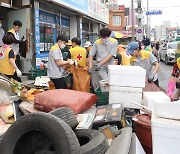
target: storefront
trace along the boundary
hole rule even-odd
[[[36,64],[36,68],[39,68],[42,60],[48,60],[48,53],[53,43],[55,43],[58,34],[62,34],[67,35],[68,39],[72,39],[74,37],[78,37],[82,40],[82,45],[87,41],[93,42],[98,39],[98,36],[100,27],[105,26],[107,21],[104,19],[109,17],[102,17],[102,13],[106,14],[105,4],[101,4],[100,1],[94,3],[96,0],[76,0],[78,1],[71,0],[67,1],[63,0],[53,0],[50,2],[41,0],[36,2],[34,10],[35,26],[35,40]],[[88,10],[89,5],[91,6],[91,10]],[[92,10],[94,4],[95,9],[96,10]]]

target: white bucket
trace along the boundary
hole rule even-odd
[[[104,80],[100,80],[102,81],[99,81],[100,85],[100,88],[102,92],[109,92],[109,85],[108,81]]]

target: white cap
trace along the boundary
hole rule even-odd
[[[84,45],[84,47],[87,47],[92,46],[92,43],[89,41],[87,41]]]

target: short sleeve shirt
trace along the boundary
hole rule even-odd
[[[58,50],[57,48],[56,50],[50,51],[49,54],[48,64],[47,71],[48,77],[53,78],[51,79],[55,79],[62,78],[63,76],[64,68],[62,67],[58,67],[55,61],[58,60],[59,60],[63,61],[63,57],[60,49]]]
[[[94,56],[96,53],[96,58],[98,63],[102,61],[106,56],[111,55],[114,57],[116,56],[117,52],[118,43],[117,40],[113,39],[114,38],[109,38],[109,42],[105,45],[105,43],[104,45],[101,39],[97,40],[93,45],[92,49],[90,53],[90,56]],[[105,66],[110,65],[114,63],[114,59],[113,57],[110,61],[105,64]]]

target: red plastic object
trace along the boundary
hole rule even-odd
[[[150,116],[147,114],[138,114],[133,116],[133,120],[135,121],[136,131],[135,131],[137,136],[143,147],[146,153],[147,154],[152,154],[152,141],[151,126],[151,116]]]

